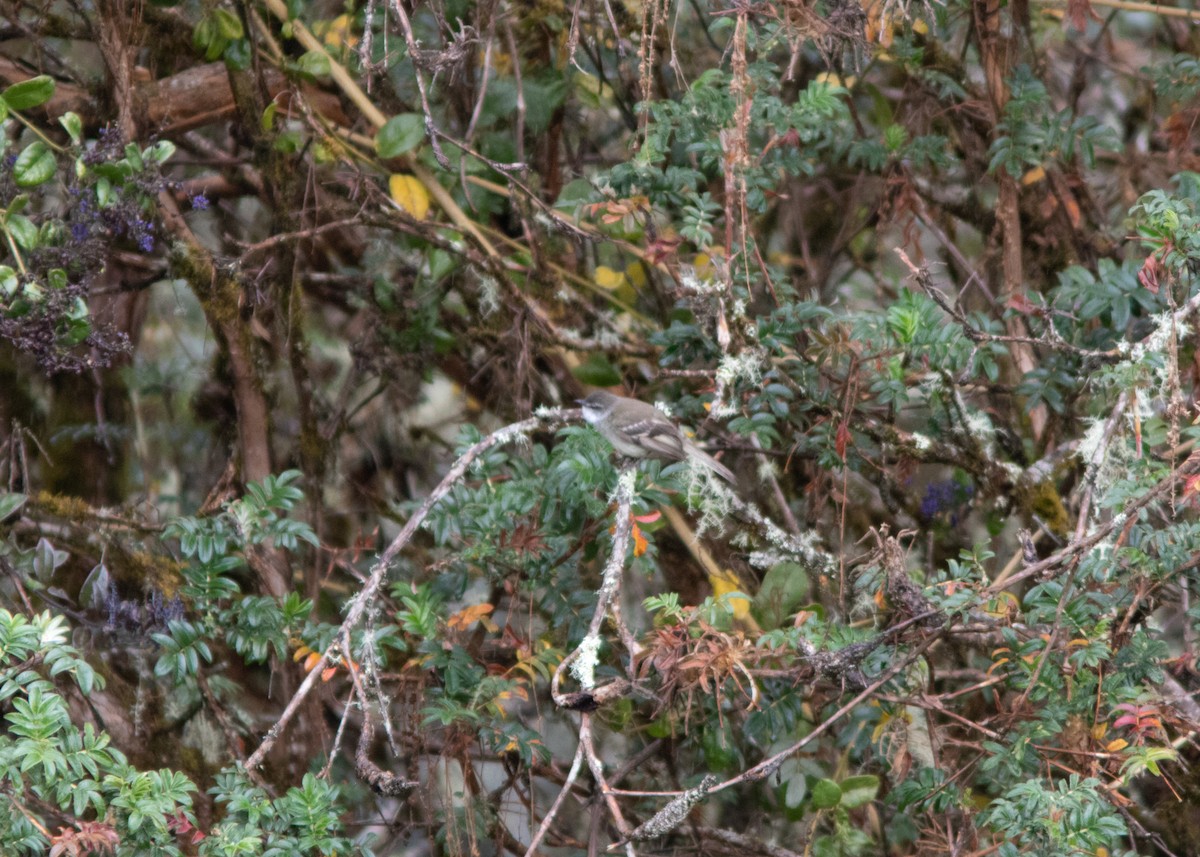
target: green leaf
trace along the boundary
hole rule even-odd
[[[17,243],[25,250],[31,250],[38,246],[38,229],[29,218],[22,215],[11,215],[5,219],[5,228]]]
[[[310,50],[301,56],[297,62],[297,66],[301,72],[316,77],[327,77],[330,73],[330,58],[323,50]]]
[[[161,140],[151,146],[146,148],[141,153],[144,160],[153,162],[159,164],[163,164],[172,157],[176,150],[175,146],[171,141],[165,140]]]
[[[54,571],[66,562],[69,557],[67,552],[57,550],[50,541],[43,537],[38,541],[33,554],[32,569],[35,576],[40,580],[44,581],[49,580]]]
[[[834,780],[825,778],[820,780],[812,788],[812,806],[817,809],[828,809],[838,805],[842,799],[842,789]]]
[[[12,85],[5,89],[0,95],[9,108],[16,110],[23,110],[41,105],[50,100],[55,90],[55,81],[47,75],[41,75]]]
[[[415,148],[424,137],[424,119],[420,114],[406,113],[391,118],[379,131],[376,138],[376,147],[378,155],[385,159],[394,158]]]
[[[14,269],[6,265],[0,265],[0,295],[9,298],[15,295],[20,285],[19,280]]]
[[[789,616],[794,615],[799,607],[809,595],[809,576],[799,563],[785,562],[772,566],[766,574],[753,601],[752,610],[763,628],[769,629],[782,627]]]
[[[845,778],[840,785],[842,796],[841,804],[849,810],[869,803],[875,799],[879,790],[880,784],[879,777],[872,775],[860,775]]]
[[[53,152],[45,142],[35,141],[26,148],[19,156],[14,167],[14,177],[17,184],[23,187],[36,186],[50,179],[54,175],[56,168],[56,160]]]
[[[95,189],[98,207],[105,208],[109,206],[114,200],[114,195],[111,181],[105,177],[101,177],[96,182]]]
[[[25,503],[27,499],[27,495],[19,493],[8,493],[0,495],[0,521],[4,520],[22,507]],[[0,266],[0,289],[3,289],[3,272],[6,268],[11,275],[12,269],[5,266]]]
[[[219,8],[214,11],[215,26],[219,35],[230,41],[243,38],[244,31],[241,19],[231,11]]]
[[[618,371],[602,354],[592,353],[583,363],[572,369],[572,374],[580,381],[588,386],[603,387],[615,386],[621,383],[621,377]]]
[[[93,567],[87,576],[80,590],[78,601],[80,605],[86,608],[100,608],[108,598],[111,586],[111,578],[105,565],[101,563]]]
[[[790,809],[794,809],[800,806],[804,799],[807,793],[807,779],[803,774],[798,771],[788,779],[785,794],[785,805]]]

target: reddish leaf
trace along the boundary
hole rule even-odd
[[[675,254],[677,248],[683,242],[679,237],[661,236],[648,243],[646,248],[647,260],[655,265],[661,264]]]
[[[1161,265],[1158,259],[1157,251],[1151,253],[1146,259],[1138,274],[1138,280],[1141,285],[1153,294],[1157,294],[1159,290],[1159,276],[1161,269]]]
[[[846,457],[846,450],[851,439],[851,435],[847,421],[844,420],[839,423],[836,433],[835,444],[836,451],[839,457],[845,462]]]
[[[1088,0],[1068,0],[1067,11],[1067,19],[1074,28],[1081,32],[1085,31],[1089,19],[1099,22],[1102,20],[1096,13]]]
[[[1025,315],[1040,315],[1044,314],[1044,308],[1032,302],[1022,293],[1018,293],[1014,292],[1009,298],[1007,302],[1007,306],[1015,311]]]

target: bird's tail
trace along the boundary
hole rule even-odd
[[[691,441],[685,439],[689,458],[709,469],[732,485],[736,485],[736,478],[733,472]]]

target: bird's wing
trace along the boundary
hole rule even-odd
[[[673,461],[682,460],[685,456],[684,442],[680,430],[675,426],[661,419],[649,419],[633,423],[625,427],[626,433],[644,449],[647,456]]]

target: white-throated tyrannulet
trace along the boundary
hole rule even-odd
[[[676,424],[654,406],[632,398],[622,397],[603,391],[596,391],[580,401],[584,419],[612,444],[618,453],[630,458],[651,458],[667,461],[680,461],[687,459],[707,468],[732,484],[737,482],[732,472],[693,443]]]

